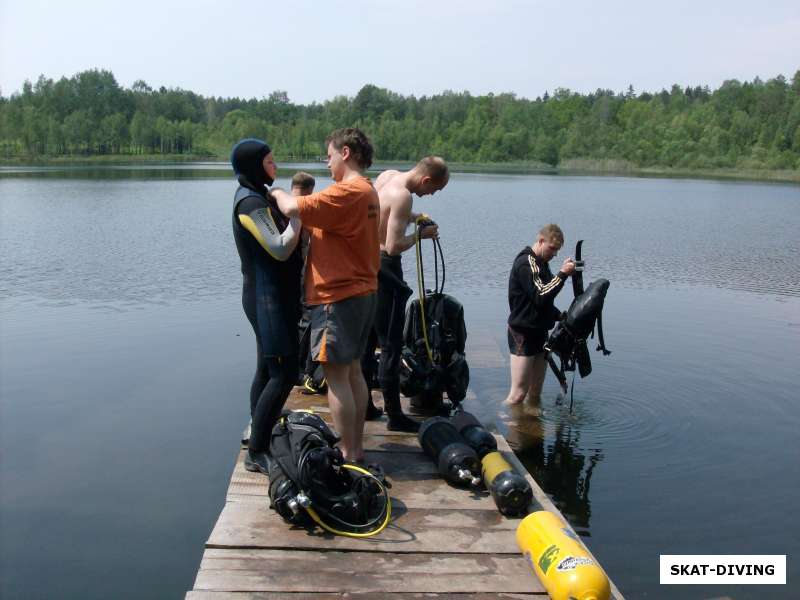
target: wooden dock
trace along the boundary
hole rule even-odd
[[[433,462],[423,454],[415,435],[386,431],[385,419],[365,424],[366,461],[381,464],[392,485],[392,524],[374,538],[356,539],[336,536],[320,531],[290,526],[268,507],[267,478],[263,474],[247,472],[243,466],[244,449],[240,452],[227,493],[226,503],[208,541],[193,588],[185,597],[190,600],[245,599],[275,598],[288,600],[353,597],[365,600],[416,598],[443,598],[448,599],[547,598],[546,592],[516,545],[515,532],[520,520],[501,516],[488,492],[459,489],[448,485],[439,475]],[[499,449],[521,474],[525,474],[535,493],[531,509],[559,512],[515,457],[503,436],[496,435]],[[296,388],[286,405],[293,409],[313,409],[330,422],[330,416],[324,396],[303,396]],[[623,598],[612,582],[612,598]],[[379,393],[375,393],[376,404],[381,404]]]

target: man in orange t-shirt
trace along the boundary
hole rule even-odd
[[[377,192],[363,173],[372,163],[373,148],[365,134],[356,128],[335,130],[328,138],[328,166],[335,183],[320,192],[301,197],[294,197],[274,187],[271,191],[281,211],[288,216],[299,216],[310,235],[305,280],[305,302],[311,306],[311,356],[322,363],[329,388],[328,399],[335,426],[342,438],[341,447],[346,461],[360,461],[364,459],[363,430],[369,392],[363,376],[360,363],[374,319],[379,261],[379,202]]]

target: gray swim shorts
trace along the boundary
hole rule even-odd
[[[311,350],[312,358],[322,363],[346,364],[361,358],[365,350],[368,338],[373,325],[376,302],[376,295],[372,293],[368,295],[352,297],[333,303],[312,306],[310,319],[311,335]]]

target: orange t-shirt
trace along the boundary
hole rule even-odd
[[[378,195],[368,178],[361,176],[342,182],[338,182],[317,193],[297,198],[300,219],[310,233],[310,242],[305,277],[305,297],[308,304],[330,304],[350,297],[365,295],[377,290],[377,275],[380,261],[379,232],[379,204]]]

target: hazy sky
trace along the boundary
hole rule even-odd
[[[262,97],[274,90],[286,90],[291,100],[302,104],[355,93],[367,82],[404,94],[431,95],[448,89],[476,94],[510,92],[532,98],[560,86],[583,92],[601,88],[657,91],[672,84],[717,86],[727,79],[766,79],[782,73],[789,78],[800,68],[800,1],[664,1],[452,0],[324,0],[250,1],[159,0],[43,2],[36,0],[0,0],[0,88],[5,96],[20,90],[25,78],[35,81],[40,74],[57,79],[92,67],[112,70],[121,85],[128,86],[140,78],[152,86],[182,87],[204,95]]]

